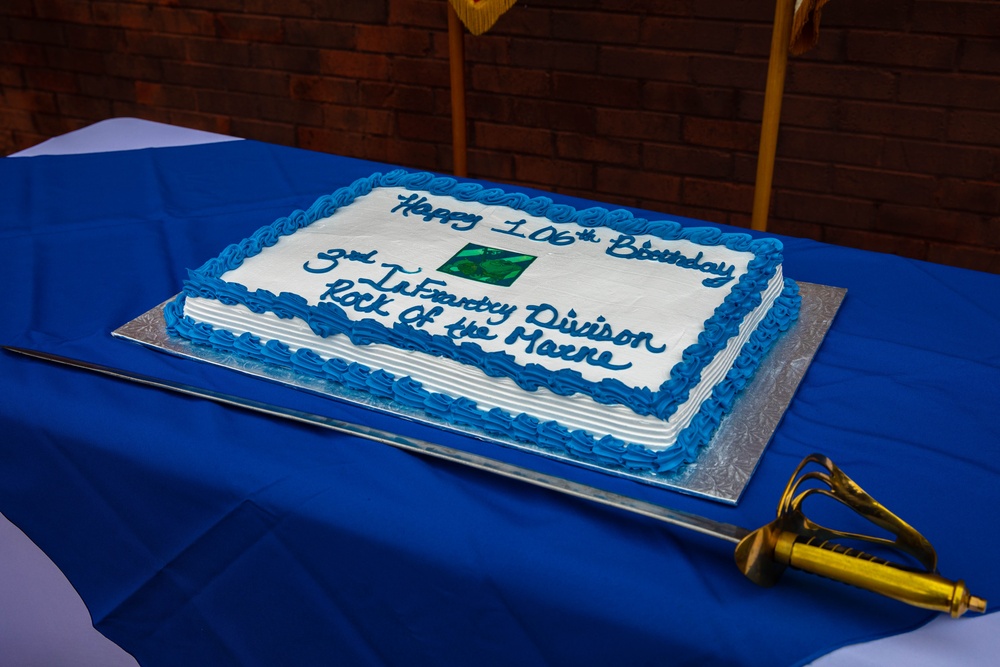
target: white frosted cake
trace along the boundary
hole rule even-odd
[[[263,228],[191,273],[182,294],[165,309],[168,330],[189,340],[369,392],[453,423],[513,438],[600,466],[668,472],[695,458],[775,340],[797,316],[799,300],[795,283],[783,277],[779,241],[635,218],[627,210],[581,209],[424,173],[397,171],[365,178]]]

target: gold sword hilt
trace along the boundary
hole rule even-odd
[[[937,553],[922,535],[867,494],[825,456],[814,454],[804,459],[792,475],[779,503],[776,519],[744,537],[737,546],[735,556],[738,568],[755,583],[766,587],[775,584],[787,566],[865,589],[919,607],[950,613],[955,618],[969,611],[985,613],[987,601],[972,595],[962,580],[952,581],[937,574]],[[891,534],[893,539],[833,530],[809,520],[802,511],[803,501],[813,495],[820,495],[837,501]],[[905,555],[919,563],[920,567],[912,567],[881,558],[845,545],[844,541],[870,543],[880,548]],[[825,470],[800,474],[809,463],[820,464]],[[799,490],[805,482],[817,482],[821,485]]]

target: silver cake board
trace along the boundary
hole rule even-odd
[[[172,354],[209,363],[427,425],[617,476],[733,505],[737,503],[757,466],[771,438],[829,328],[846,294],[846,289],[808,283],[799,283],[802,302],[799,318],[768,354],[729,414],[725,416],[711,442],[703,448],[694,462],[668,474],[608,468],[513,439],[486,433],[470,426],[451,424],[417,409],[320,379],[299,375],[290,370],[200,346],[167,333],[162,312],[166,301],[111,332],[114,336]]]

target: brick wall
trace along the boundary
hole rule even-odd
[[[451,170],[451,136],[445,0],[146,0],[3,0],[0,11],[0,155],[108,117],[129,116],[437,171]],[[465,36],[470,175],[748,227],[774,4],[769,0],[521,0],[486,36]],[[819,47],[789,63],[769,229],[773,231],[1000,273],[1000,3],[995,0],[831,0],[824,14]]]

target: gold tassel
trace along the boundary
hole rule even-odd
[[[480,35],[489,30],[501,16],[515,4],[516,0],[450,0],[460,20],[473,35]]]
[[[794,14],[789,51],[794,55],[799,55],[814,47],[818,41],[821,10],[828,0],[797,0]]]

